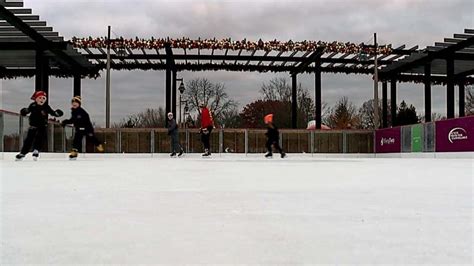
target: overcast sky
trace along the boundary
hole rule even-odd
[[[348,41],[357,43],[371,41],[373,33],[377,31],[379,44],[391,44],[395,47],[404,43],[409,47],[417,44],[422,48],[440,41],[454,33],[463,33],[464,28],[474,28],[474,0],[400,0],[382,1],[378,0],[282,1],[171,1],[149,0],[132,1],[114,0],[24,0],[25,5],[67,39],[73,37],[106,36],[107,25],[112,25],[113,35],[128,37],[163,37],[218,38],[278,40],[303,40]],[[131,113],[164,105],[164,71],[112,71],[112,121],[117,121]],[[258,90],[262,84],[275,77],[290,77],[286,74],[222,72],[182,72],[178,74],[186,80],[196,77],[205,77],[215,82],[225,83],[230,95],[243,106],[259,96]],[[332,106],[340,96],[346,96],[357,105],[373,96],[373,85],[370,75],[323,74],[323,100]],[[27,105],[34,87],[34,79],[3,80],[1,86],[1,108],[16,111]],[[84,106],[90,113],[93,120],[99,125],[105,125],[105,77],[94,80],[83,80]],[[53,108],[69,109],[69,100],[72,95],[72,79],[62,79],[50,78],[50,102]],[[422,84],[400,84],[397,97],[415,105],[420,112],[424,110]],[[433,91],[433,112],[446,113],[446,95],[444,86],[434,86]],[[301,74],[297,79],[314,94],[314,75]]]

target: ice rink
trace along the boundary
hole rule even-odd
[[[227,155],[204,160],[195,155],[173,160],[163,155],[150,156],[110,155],[87,155],[75,161],[68,161],[65,155],[45,155],[39,162],[32,162],[31,157],[21,162],[14,162],[12,154],[5,154],[1,162],[1,265],[16,264],[221,264],[384,264],[460,264],[471,265],[473,261],[473,159],[353,158],[323,158],[290,154],[288,159],[264,159],[259,156]]]

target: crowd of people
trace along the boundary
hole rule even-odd
[[[23,117],[29,115],[29,126],[26,138],[24,140],[20,153],[16,155],[16,160],[23,160],[29,152],[32,152],[33,159],[37,160],[43,147],[44,142],[47,138],[48,116],[59,117],[63,116],[63,111],[59,109],[53,110],[47,102],[47,93],[43,91],[36,91],[31,97],[32,101],[28,107],[21,109],[20,113]],[[86,110],[82,108],[82,100],[80,96],[76,96],[71,99],[71,117],[62,121],[61,125],[65,126],[71,124],[74,126],[75,130],[72,150],[70,151],[69,158],[74,161],[82,150],[82,142],[84,138],[91,142],[96,148],[98,152],[104,152],[104,147],[102,142],[98,140],[94,133],[94,129],[89,116]],[[200,133],[204,151],[202,157],[211,157],[210,135],[212,131],[215,127],[211,111],[204,102],[199,105],[201,117]],[[279,144],[279,132],[277,127],[273,121],[273,114],[268,114],[263,118],[267,127],[266,158],[272,158],[274,149],[280,153],[282,159],[286,156]],[[171,157],[180,157],[185,153],[179,141],[179,128],[172,112],[167,114],[168,121],[167,127],[171,142]]]

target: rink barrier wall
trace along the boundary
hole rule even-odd
[[[357,130],[333,130],[317,131],[282,129],[280,136],[280,144],[287,153],[318,154],[369,154],[374,152],[378,154],[393,153],[470,152],[474,151],[474,116],[421,124],[383,129],[375,131]],[[126,128],[114,129],[104,129],[98,128],[96,132],[98,138],[105,143],[105,153],[169,153],[171,149],[171,143],[166,129],[132,129]],[[215,153],[241,153],[248,154],[265,152],[266,131],[261,129],[215,129],[211,134],[211,150]],[[28,129],[27,117],[23,117],[15,113],[0,110],[0,136],[2,140],[0,146],[0,152],[18,152]],[[43,150],[50,152],[68,152],[72,147],[74,131],[73,127],[62,127],[58,122],[50,121],[48,128],[48,138]],[[203,150],[198,129],[181,129],[179,135],[181,144],[187,153],[199,153]],[[84,140],[83,151],[94,154],[95,148]]]
[[[375,153],[412,153],[453,152],[474,152],[474,116],[465,117],[438,121],[434,122],[404,126],[377,130],[375,133]]]

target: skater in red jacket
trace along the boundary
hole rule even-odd
[[[204,103],[200,105],[201,109],[201,126],[200,130],[201,136],[201,140],[204,146],[204,152],[202,155],[203,157],[207,157],[211,155],[210,148],[210,135],[214,127],[214,124],[211,112],[209,110]]]

